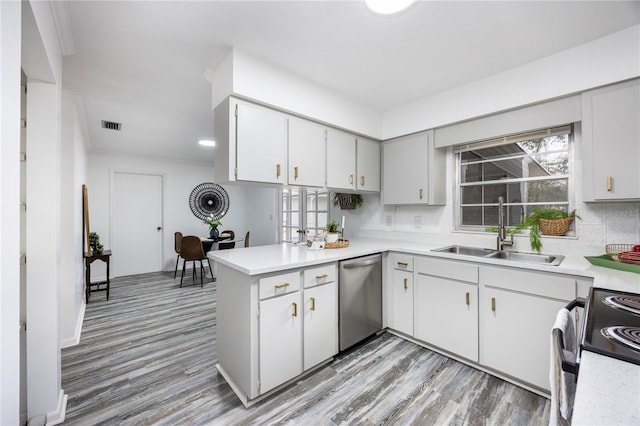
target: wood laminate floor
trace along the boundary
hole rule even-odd
[[[171,273],[163,272],[113,279],[109,302],[105,300],[105,293],[94,293],[86,309],[80,344],[62,350],[62,386],[69,399],[64,425],[176,425],[180,424],[245,425],[289,424],[294,425],[507,425],[547,425],[549,417],[549,400],[388,333],[336,358],[333,362],[270,398],[246,410],[216,369],[216,285],[208,280],[203,287],[187,279],[182,289]]]

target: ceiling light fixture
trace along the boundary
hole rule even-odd
[[[383,15],[388,15],[397,13],[406,9],[413,4],[416,0],[365,0],[365,4],[372,12]]]
[[[211,139],[202,139],[198,141],[199,144],[206,147],[214,147],[215,145],[215,141]]]

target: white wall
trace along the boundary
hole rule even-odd
[[[20,168],[19,158],[20,146],[20,117],[21,3],[2,1],[0,7],[0,138],[0,216],[0,400],[0,425],[16,425],[20,423],[20,344],[19,340],[20,314],[20,291],[19,258],[20,237],[19,196]]]
[[[274,65],[253,57],[238,49],[233,49],[216,72],[213,79],[212,96],[214,107],[231,94],[266,104],[285,111],[293,112],[297,115],[306,117],[357,133],[379,139],[382,132],[382,113],[369,107],[359,104],[331,91],[305,78],[289,73]]]
[[[87,180],[91,231],[99,233],[106,250],[111,248],[109,217],[110,206],[109,193],[110,176],[113,171],[138,172],[164,175],[163,201],[164,205],[163,224],[163,270],[174,270],[176,257],[174,249],[174,232],[179,231],[186,235],[208,236],[208,226],[194,215],[189,206],[189,196],[192,190],[201,183],[213,181],[213,166],[201,163],[177,161],[155,158],[102,154],[89,154]],[[269,216],[277,217],[276,205],[275,201],[269,201],[273,196],[274,188],[239,185],[223,185],[230,197],[230,207],[228,213],[221,219],[222,225],[219,230],[230,229],[236,231],[236,238],[241,238],[248,229],[256,233],[255,244],[272,244],[277,241],[267,235],[258,236],[258,230],[268,229],[271,225]],[[97,277],[103,277],[105,273],[104,266],[99,263],[91,271]],[[255,199],[261,200],[259,205]]]
[[[591,88],[640,76],[640,26],[635,26],[624,30],[542,59],[494,75],[385,112],[383,122],[383,140],[468,119],[583,91]]]
[[[65,212],[61,219],[61,253],[60,306],[60,340],[62,348],[79,343],[85,306],[84,293],[83,228],[82,184],[86,181],[86,164],[87,158],[84,133],[82,127],[82,104],[80,99],[75,93],[63,92],[61,124],[62,130],[62,144],[61,167],[62,190],[61,197]]]

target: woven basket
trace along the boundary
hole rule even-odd
[[[541,231],[544,235],[559,236],[564,235],[569,229],[574,218],[573,216],[569,216],[569,217],[561,219],[550,220],[544,219],[539,219],[539,226]]]

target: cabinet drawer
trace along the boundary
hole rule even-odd
[[[574,277],[543,272],[496,268],[494,267],[480,267],[480,284],[500,288],[536,295],[565,300],[573,300],[576,296],[576,280]]]
[[[474,283],[478,283],[478,266],[474,264],[464,262],[447,260],[427,257],[418,257],[416,260],[416,272],[421,274]]]
[[[262,278],[259,281],[259,296],[261,300],[275,296],[282,295],[300,290],[300,272],[290,272],[292,273],[283,274]]]
[[[323,265],[319,267],[311,268],[305,270],[303,274],[304,276],[304,288],[309,288],[321,284],[332,282],[336,280],[336,265],[332,263],[333,264],[327,265]]]
[[[414,260],[413,256],[399,254],[394,253],[389,256],[389,266],[394,269],[401,270],[409,271],[413,271],[414,265]]]

